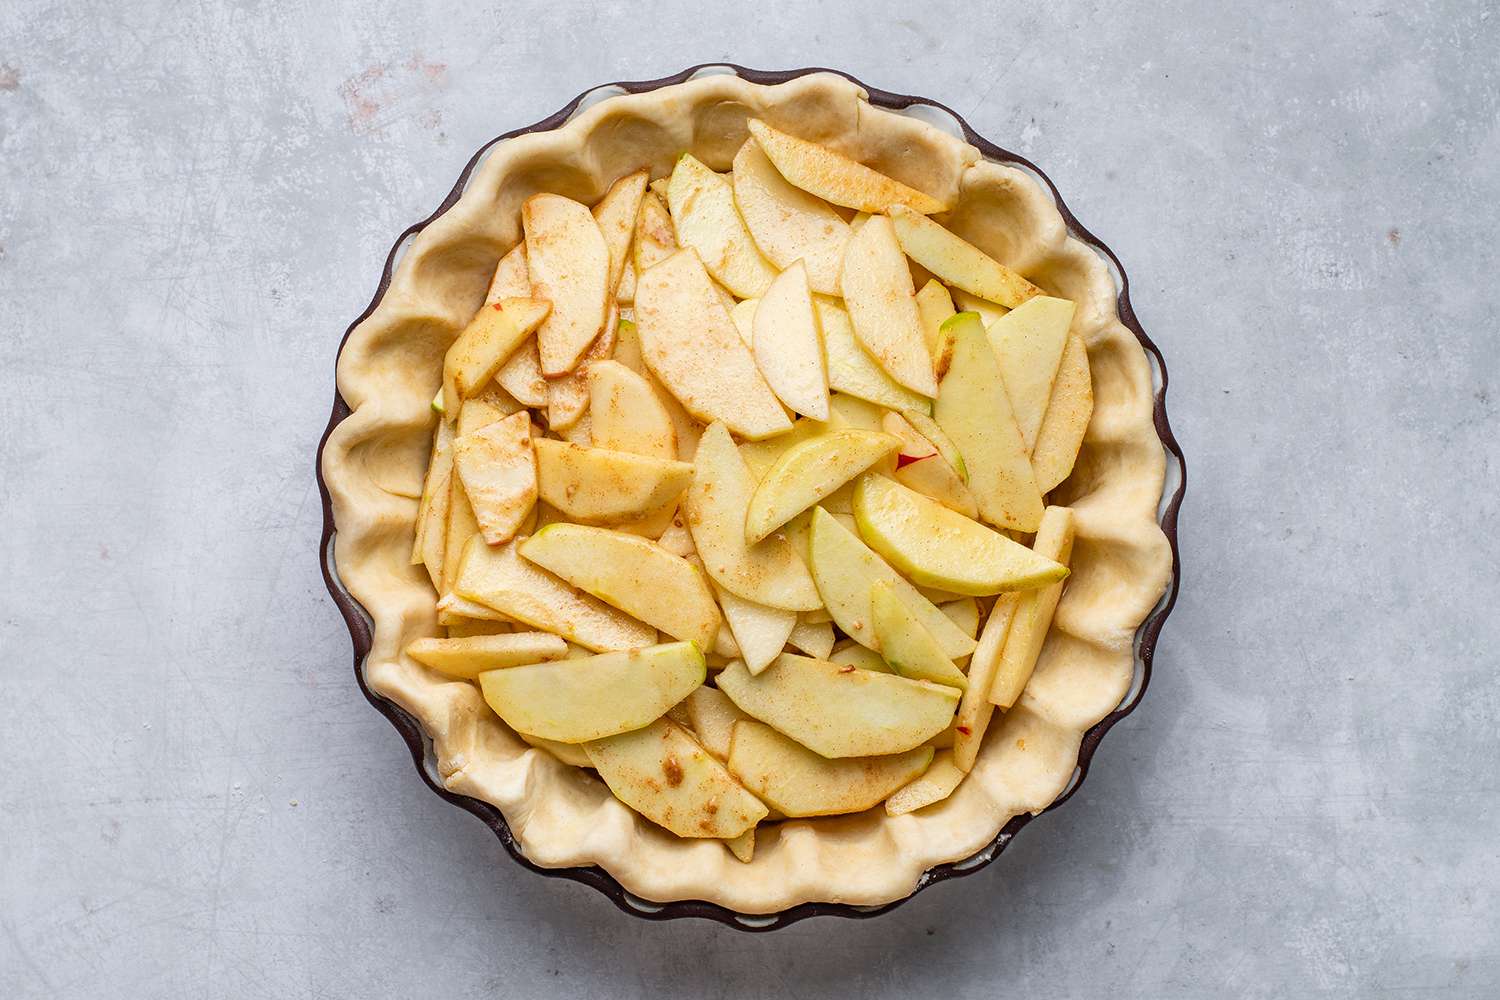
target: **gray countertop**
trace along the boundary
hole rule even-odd
[[[1106,4],[692,3],[38,3],[0,4],[0,565],[4,770],[0,772],[0,996],[994,997],[1492,997],[1500,994],[1500,573],[1500,321],[1500,167],[1500,10],[1494,3]],[[494,134],[541,118],[593,83],[663,75],[714,58],[763,67],[837,65],[879,87],[944,100],[987,136],[1037,161],[1130,270],[1136,311],[1169,360],[1171,416],[1189,460],[1182,589],[1144,706],[1108,736],[1080,795],[1030,827],[998,863],[872,922],[812,921],[760,938],[695,921],[660,926],[626,918],[589,888],[539,878],[511,862],[484,826],[423,787],[398,736],[353,685],[348,637],[317,572],[320,511],[311,458],[328,413],[337,338],[368,301],[393,236],[437,205],[473,149]]]

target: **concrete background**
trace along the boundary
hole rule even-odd
[[[1500,631],[1497,526],[1500,12],[1494,3],[912,4],[488,3],[10,3],[0,5],[0,596],[0,747],[0,996],[996,997],[1493,997],[1500,993]],[[834,64],[884,88],[932,95],[1049,171],[1079,215],[1127,262],[1141,319],[1169,358],[1171,414],[1189,459],[1182,590],[1144,707],[1107,738],[1082,794],[1029,829],[996,865],[872,922],[811,921],[768,938],[695,922],[658,926],[626,918],[590,889],[541,879],[510,863],[484,826],[424,789],[395,733],[353,686],[347,634],[318,577],[313,450],[329,409],[335,343],[370,295],[392,237],[437,204],[474,147],[603,81],[660,75],[716,58],[765,67]]]

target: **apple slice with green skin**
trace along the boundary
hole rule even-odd
[[[989,694],[990,703],[1008,710],[1020,697],[1035,668],[1036,662],[1049,630],[1063,587],[1062,581],[1022,595],[1015,614]],[[1074,513],[1069,507],[1048,506],[1037,534],[1034,547],[1037,555],[1065,564],[1070,560],[1074,536]]]
[[[932,441],[917,432],[907,418],[888,412],[882,420],[885,431],[900,439],[902,443],[892,475],[900,483],[967,517],[977,517],[977,505],[972,493],[948,459]]]
[[[604,239],[609,254],[608,289],[614,294],[619,287],[625,267],[630,257],[630,244],[649,177],[648,171],[642,170],[616,180],[591,211]]]
[[[804,264],[799,260],[776,277],[766,289],[755,309],[752,322],[754,356],[758,367],[775,393],[787,407],[812,419],[826,421],[829,415],[828,376],[824,351]]]
[[[1053,386],[1052,395],[1037,436],[1031,459],[1038,487],[1045,494],[1067,479],[1071,473],[1092,416],[1094,400],[1086,345],[1079,334],[1073,332],[1068,338]]]
[[[1040,523],[1043,503],[1022,438],[1013,415],[996,358],[977,314],[964,312],[943,324],[955,336],[954,362],[944,380],[934,407],[934,419],[961,452],[981,518],[996,526],[1034,533]]]
[[[894,669],[876,652],[852,640],[844,640],[827,658],[832,662],[844,665],[851,665],[861,669],[884,673],[895,673]]]
[[[653,512],[683,493],[692,480],[692,466],[687,463],[598,448],[581,447],[567,442],[538,438],[533,443],[537,458],[538,487],[541,498],[574,521],[608,523],[633,520]]]
[[[677,639],[692,641],[704,649],[711,645],[720,620],[719,609],[701,571],[687,561],[642,538],[604,528],[562,523],[548,525],[519,545],[520,555],[578,588]]]
[[[902,249],[914,260],[940,279],[987,300],[1012,308],[1041,293],[1040,289],[1015,272],[932,220],[903,206],[892,206],[890,216]]]
[[[947,727],[961,694],[956,688],[785,653],[759,675],[752,675],[741,661],[729,664],[718,676],[715,684],[745,713],[769,725],[817,753],[830,758],[869,756],[900,753],[920,745]]]
[[[668,204],[679,245],[695,249],[710,273],[731,292],[742,298],[760,296],[776,275],[776,271],[761,253],[736,208],[733,188],[730,179],[714,172],[690,154],[682,154],[674,168],[668,187]]]
[[[952,298],[947,288],[936,279],[929,279],[915,295],[920,321],[926,343],[936,368],[944,352],[944,338],[940,334],[941,325],[956,313]],[[946,369],[946,365],[940,370],[935,370],[939,379]]]
[[[590,363],[587,373],[592,442],[597,447],[674,461],[677,456],[676,434],[670,416],[647,379],[617,361],[602,360]]]
[[[797,420],[789,433],[757,442],[747,442],[739,446],[739,450],[753,477],[758,481],[762,480],[781,457],[794,446],[845,426],[836,414],[830,413],[831,419],[825,422],[804,418]]]
[[[918,410],[905,410],[901,415],[915,431],[932,444],[943,458],[955,471],[961,480],[967,483],[967,469],[960,451],[936,421],[926,413]]]
[[[797,623],[797,612],[770,607],[747,600],[716,586],[717,597],[735,642],[735,655],[742,659],[752,674],[759,674],[782,652]]]
[[[693,731],[704,748],[721,761],[728,759],[734,723],[750,718],[739,710],[723,692],[713,687],[701,686],[692,692],[684,702]]]
[[[769,726],[751,720],[735,724],[728,768],[754,794],[787,817],[809,817],[861,812],[872,807],[923,773],[933,759],[933,747],[918,747],[895,755],[829,760],[801,746]]]
[[[405,653],[419,662],[447,676],[459,679],[472,680],[485,671],[564,658],[567,652],[567,643],[560,637],[546,632],[522,632],[457,638],[420,638],[407,645]]]
[[[701,262],[692,250],[683,250],[638,276],[635,312],[644,360],[652,372],[692,415],[707,422],[722,420],[735,434],[754,440],[790,431],[791,423],[763,376],[717,295]]]
[[[814,509],[810,524],[809,541],[810,565],[818,591],[835,622],[846,635],[878,651],[878,641],[873,628],[871,590],[875,582],[885,580],[939,642],[945,655],[955,658],[972,653],[975,643],[852,532],[820,507]]]
[[[806,263],[808,282],[815,292],[839,295],[839,278],[845,245],[851,233],[850,227],[829,204],[788,183],[774,167],[758,143],[752,139],[746,141],[734,159],[732,173],[735,201],[746,226],[763,254],[778,268],[785,270],[798,260]]]
[[[745,540],[746,515],[756,484],[723,423],[711,424],[700,441],[695,461],[692,485],[685,500],[688,526],[708,574],[723,588],[747,600],[788,611],[812,610],[823,606],[807,568],[786,538],[774,535],[752,545]]]
[[[640,277],[651,267],[676,253],[679,248],[673,222],[663,199],[656,191],[652,190],[643,196],[636,223],[636,227],[632,245],[633,262],[638,286]]]
[[[610,299],[610,253],[603,235],[588,207],[557,194],[543,193],[530,196],[522,206],[522,224],[525,235],[527,261],[534,297],[551,302],[553,308],[537,331],[542,374],[550,379],[572,371],[603,328]]]
[[[1067,576],[1067,568],[991,529],[883,476],[863,475],[856,485],[854,501],[855,519],[864,540],[915,584],[939,588],[949,593],[971,596],[986,596],[1006,591],[1027,590],[1058,582]]]
[[[900,816],[937,803],[947,799],[964,779],[966,773],[955,765],[952,750],[945,749],[937,752],[926,772],[888,797],[885,802],[885,809],[888,816]]]
[[[532,443],[530,414],[523,410],[469,433],[458,436],[454,442],[454,465],[463,484],[484,538],[491,545],[503,544],[513,538],[535,505],[538,494],[537,468]]]
[[[810,438],[786,451],[766,474],[756,489],[747,510],[745,527],[747,542],[758,542],[798,514],[816,504],[899,447],[899,439],[887,434],[849,429],[836,431]]]
[[[497,548],[489,547],[477,533],[465,547],[453,588],[458,596],[491,608],[515,620],[561,636],[594,651],[626,650],[649,646],[657,641],[656,630],[583,593],[520,556],[515,541]]]
[[[830,203],[863,212],[876,213],[885,211],[893,205],[905,205],[919,212],[929,214],[946,211],[949,206],[940,200],[893,179],[828,148],[777,130],[756,119],[746,122],[750,132],[782,177],[796,187]]]
[[[684,838],[733,838],[751,829],[768,814],[767,808],[732,777],[725,766],[705,751],[685,730],[667,719],[659,719],[647,727],[587,743],[584,748],[592,764],[615,797],[647,819]]]
[[[831,655],[835,639],[830,622],[809,623],[799,617],[798,623],[792,630],[786,642],[790,646],[817,659],[826,659]]]
[[[829,384],[835,395],[829,400],[832,406],[840,393],[883,407],[901,410],[909,408],[929,410],[932,404],[929,399],[898,384],[859,345],[848,313],[838,302],[817,296],[815,303],[826,356]]]
[[[987,335],[998,359],[1008,396],[1028,454],[1032,453],[1068,338],[1075,307],[1071,301],[1040,295],[1026,301],[988,327]]]
[[[967,678],[943,652],[931,633],[917,620],[905,603],[896,597],[888,582],[880,581],[873,586],[871,596],[874,630],[881,649],[881,656],[900,676],[926,680],[962,689],[967,688]]]
[[[505,668],[480,674],[479,681],[485,701],[511,728],[526,734],[570,744],[578,744],[640,729],[659,719],[706,679],[706,665],[701,651],[691,642],[682,642]]]
[[[845,306],[860,344],[894,381],[927,398],[937,395],[937,385],[933,364],[923,335],[911,274],[887,216],[874,216],[848,240],[841,280]]]
[[[476,394],[490,379],[504,362],[550,313],[553,304],[540,298],[516,298],[502,300],[482,307],[446,353],[444,361],[443,393],[445,418],[456,421],[462,399]]]

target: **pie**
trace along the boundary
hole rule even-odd
[[[1083,734],[1122,703],[1135,674],[1134,633],[1170,583],[1173,555],[1156,519],[1166,471],[1146,353],[1117,313],[1115,283],[1101,258],[1074,237],[1037,181],[928,122],[872,106],[855,83],[817,72],[770,86],[723,74],[600,101],[552,130],[518,135],[488,149],[454,203],[411,240],[372,311],[351,331],[338,360],[338,392],[351,411],[329,434],[320,465],[337,527],[332,568],[374,624],[363,675],[370,689],[418,719],[445,787],[499,807],[526,858],[542,867],[598,866],[645,900],[707,900],[744,914],[772,913],[807,901],[881,904],[910,895],[927,869],[980,852],[1012,816],[1045,808],[1070,784]]]

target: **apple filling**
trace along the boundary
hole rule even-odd
[[[1045,499],[1070,473],[1094,406],[1088,361],[1071,302],[1052,296],[931,218],[951,206],[824,147],[755,121],[726,175],[685,154],[667,178],[621,177],[593,207],[550,192],[528,198],[520,214],[524,240],[499,261],[485,302],[445,355],[429,466],[415,521],[412,558],[431,578],[439,634],[412,642],[408,657],[456,682],[477,684],[491,710],[539,753],[596,773],[622,803],[679,837],[719,839],[740,861],[752,861],[757,824],[883,808],[893,817],[938,804],[963,786],[993,713],[1015,706],[1030,678],[1070,570],[1073,512]]]

